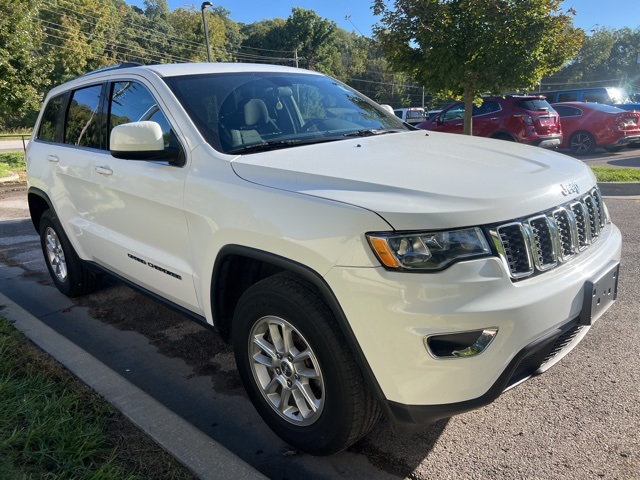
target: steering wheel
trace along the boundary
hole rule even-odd
[[[313,118],[309,120],[301,127],[300,132],[305,132],[309,131],[312,127],[316,126],[325,120],[324,118]]]

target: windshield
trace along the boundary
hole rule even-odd
[[[322,75],[299,73],[244,72],[223,74],[189,75],[164,78],[207,141],[217,150],[227,153],[249,153],[312,143],[340,140],[357,135],[362,136],[408,130],[399,119],[375,103],[336,80]]]

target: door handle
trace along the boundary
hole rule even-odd
[[[489,120],[495,121],[499,119],[499,117],[493,117]]]
[[[100,166],[96,166],[95,168],[94,166],[94,171],[99,174],[108,176],[113,175],[113,171],[108,167]]]
[[[463,126],[463,123],[459,123],[461,124],[455,124],[455,126]]]
[[[49,154],[49,155],[46,156],[47,160],[52,163],[59,163],[60,160],[58,156]]]

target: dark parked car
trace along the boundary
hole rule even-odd
[[[501,139],[545,147],[558,147],[562,141],[562,131],[558,114],[542,96],[507,96],[505,97],[486,97],[480,106],[474,106],[473,113],[473,135]],[[439,115],[417,125],[421,129],[451,133],[463,133],[463,122],[465,110],[465,103],[459,102],[446,108]]]
[[[619,151],[625,145],[640,142],[640,112],[630,112],[609,105],[587,102],[568,102],[551,105],[559,113],[564,131],[565,139],[559,148],[569,148],[573,154],[584,155],[592,153],[596,147],[602,147],[611,152]]]

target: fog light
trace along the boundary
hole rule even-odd
[[[428,336],[424,338],[425,346],[430,354],[436,359],[472,357],[481,353],[488,347],[495,337],[498,331],[497,327],[487,328],[487,329],[447,334],[440,334]]]

